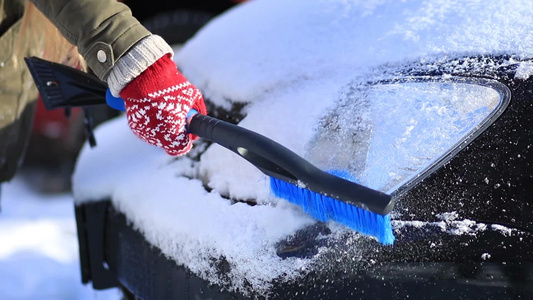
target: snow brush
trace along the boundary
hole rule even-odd
[[[394,238],[389,214],[396,202],[392,196],[356,183],[346,176],[339,173],[332,174],[319,169],[287,148],[272,140],[255,132],[227,122],[191,111],[187,117],[188,131],[202,138],[218,144],[230,150],[251,163],[270,178],[270,184],[273,194],[301,207],[304,211],[316,219],[323,222],[333,220],[363,234],[376,237],[380,243],[387,245],[393,244]],[[25,59],[47,110],[48,109],[83,107],[99,104],[107,104],[115,109],[124,110],[124,105],[122,99],[113,97],[109,91],[106,83],[89,74],[67,66],[32,57]]]

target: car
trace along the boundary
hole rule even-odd
[[[245,299],[249,298],[302,299],[414,298],[419,299],[511,299],[529,296],[533,290],[533,201],[531,197],[533,178],[533,101],[533,7],[521,1],[490,3],[466,1],[460,5],[444,1],[267,1],[255,0],[238,5],[208,22],[176,55],[177,66],[203,92],[211,115],[272,138],[324,170],[344,170],[360,184],[393,196],[397,203],[390,215],[395,237],[394,245],[383,245],[373,237],[357,233],[336,222],[318,222],[287,201],[273,196],[266,176],[233,152],[201,138],[187,156],[172,159],[159,149],[142,143],[131,133],[123,116],[100,125],[95,132],[99,147],[82,149],[73,179],[82,279],[97,289],[121,286],[126,296],[133,299]]]

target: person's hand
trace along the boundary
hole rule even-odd
[[[176,156],[185,154],[191,149],[193,140],[198,138],[185,130],[187,112],[192,108],[203,114],[207,114],[205,103],[201,92],[186,79],[178,70],[176,65],[169,55],[165,55],[138,76],[119,93],[125,104],[127,117],[129,126],[136,135],[150,144],[163,148],[168,154]]]

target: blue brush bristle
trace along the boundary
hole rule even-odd
[[[331,220],[336,221],[354,230],[363,234],[376,237],[381,244],[390,245],[394,243],[395,238],[393,234],[390,217],[389,215],[382,215],[371,212],[350,204],[320,194],[297,186],[275,178],[270,177],[271,189],[276,196],[287,200],[301,207],[304,211],[318,220],[324,222]]]

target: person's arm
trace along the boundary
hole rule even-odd
[[[100,79],[107,81],[113,96],[124,98],[129,126],[138,137],[151,144],[162,148],[171,155],[182,155],[189,151],[195,137],[185,131],[185,118],[191,107],[204,114],[206,110],[202,94],[180,73],[172,59],[173,54],[172,49],[160,36],[153,35],[132,16],[131,11],[127,6],[114,0],[31,0],[42,13],[55,25],[68,41],[77,46],[88,66]]]
[[[112,67],[131,47],[145,37],[149,36],[150,32],[136,19],[132,16],[131,11],[127,6],[115,0],[31,0],[42,13],[53,23],[70,43],[77,46],[79,51],[91,69],[99,78],[106,80]]]

